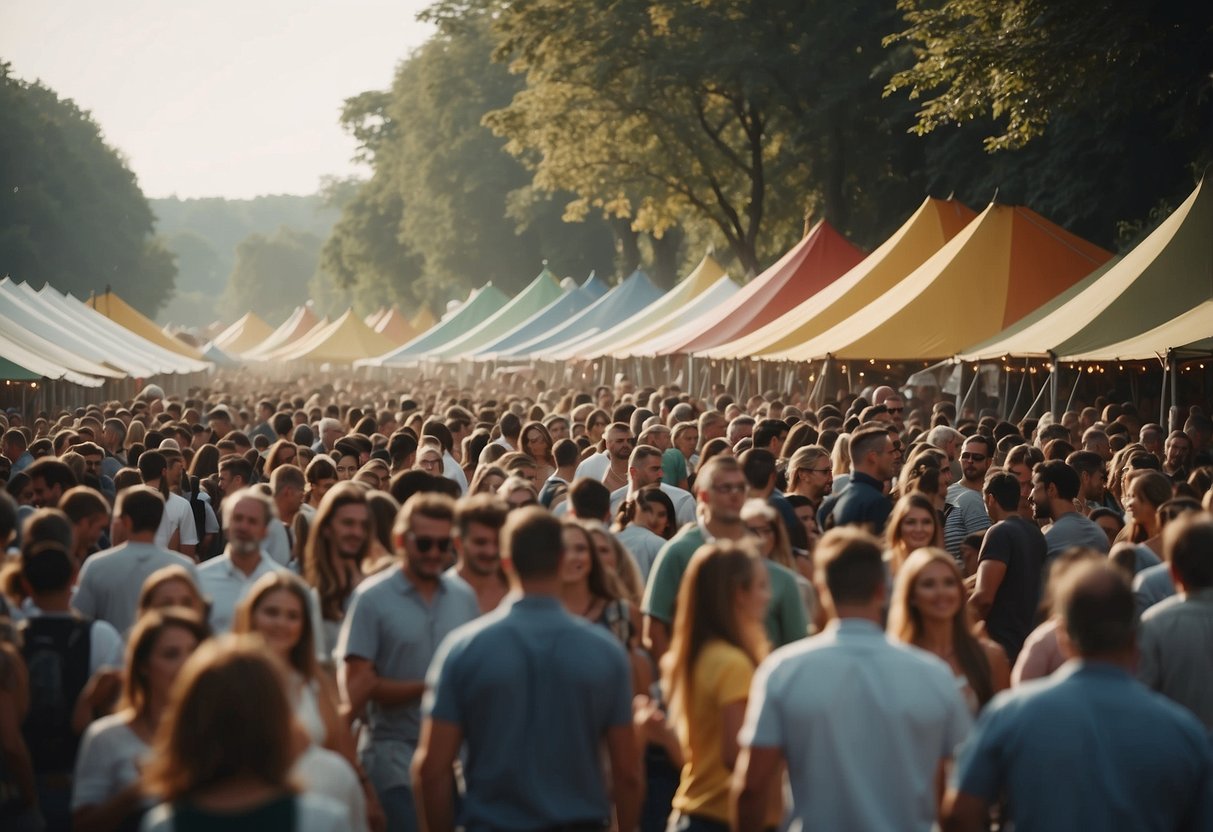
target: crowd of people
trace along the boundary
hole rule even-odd
[[[404,391],[370,379],[291,387],[235,376],[181,396],[147,385],[136,398],[58,412],[0,413],[0,812],[0,828],[16,830],[563,830],[768,830],[1213,829],[1213,420],[1196,404],[1168,431],[1128,404],[1104,400],[1015,423],[907,388],[869,387],[811,407],[796,394],[735,397],[719,385],[700,398],[672,386],[639,389],[625,378],[591,390],[411,382]]]

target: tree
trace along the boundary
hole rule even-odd
[[[233,319],[251,311],[270,322],[282,322],[295,307],[305,303],[309,299],[308,282],[317,269],[322,241],[312,234],[282,227],[269,236],[254,233],[240,243],[236,250],[236,262],[220,301],[220,310],[228,317]]]
[[[171,256],[153,233],[153,215],[126,161],[104,141],[99,127],[86,112],[38,82],[26,82],[12,76],[10,64],[0,62],[0,193],[0,273],[40,285],[48,281],[58,289],[85,297],[108,286],[140,310],[152,315],[172,292],[176,270]]]

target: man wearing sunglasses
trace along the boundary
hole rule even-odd
[[[371,780],[386,815],[389,831],[417,829],[409,770],[420,733],[420,706],[426,670],[444,636],[480,615],[476,596],[462,579],[444,573],[451,564],[454,503],[447,495],[420,492],[409,499],[398,514],[391,538],[401,564],[364,581],[354,592],[340,634],[335,655],[343,660],[339,679],[343,697],[354,713],[365,712],[369,734],[360,747],[361,762]]]
[[[984,483],[992,462],[995,447],[992,438],[978,434],[965,438],[959,458],[963,477],[949,487],[946,500],[956,508],[948,513],[944,531],[944,544],[947,551],[963,565],[961,546],[968,535],[982,532],[991,525],[983,494]]]

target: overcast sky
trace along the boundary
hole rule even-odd
[[[147,197],[219,196],[241,198],[271,193],[312,194],[323,175],[349,175],[358,169],[349,161],[355,146],[336,123],[343,100],[363,90],[387,88],[397,63],[427,38],[431,28],[413,19],[428,0],[56,0],[0,0],[0,54],[18,78],[40,80],[93,115],[109,143],[125,154]]]

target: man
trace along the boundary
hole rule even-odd
[[[574,517],[584,520],[590,520],[606,524],[610,518],[610,502],[611,496],[605,485],[598,481],[590,479],[576,479],[570,487],[567,501],[559,505],[553,513],[558,516],[570,511]]]
[[[30,464],[25,472],[30,478],[33,494],[32,503],[37,508],[53,508],[57,506],[65,492],[78,484],[75,475],[70,467],[60,460],[53,457],[43,457]]]
[[[784,495],[776,488],[777,476],[777,460],[770,451],[762,448],[751,448],[742,453],[739,459],[747,484],[747,498],[760,500],[775,509],[779,514],[787,530],[792,548],[807,551],[809,547],[805,531],[792,506]]]
[[[98,542],[110,524],[110,506],[101,493],[86,486],[77,486],[68,490],[61,499],[58,508],[66,514],[73,526],[74,545],[73,556],[74,563],[78,567],[91,555],[96,551]]]
[[[160,493],[146,486],[134,486],[119,493],[115,510],[115,524],[120,527],[120,535],[125,537],[124,543],[96,554],[84,561],[79,573],[76,592],[71,604],[81,615],[106,621],[124,635],[136,620],[137,606],[143,583],[153,572],[170,565],[183,566],[192,576],[197,574],[193,561],[154,543],[164,510],[164,501]]]
[[[504,447],[508,451],[515,451],[520,450],[519,445],[522,423],[518,415],[508,409],[502,416],[499,422],[500,428],[500,436],[493,443]]]
[[[1164,442],[1166,435],[1162,427],[1155,423],[1147,423],[1140,428],[1139,435],[1139,442],[1152,454],[1162,463],[1165,457]]]
[[[1175,481],[1187,479],[1192,451],[1192,442],[1188,435],[1182,431],[1173,431],[1167,437],[1164,448],[1163,471]]]
[[[888,432],[882,427],[870,427],[858,430],[851,439],[852,475],[845,488],[824,500],[818,514],[818,525],[822,530],[845,525],[861,525],[876,534],[882,533],[893,506],[884,492],[886,485],[892,477],[894,456]]]
[[[366,712],[367,733],[360,749],[362,763],[375,788],[392,832],[417,829],[414,797],[408,774],[420,733],[420,701],[425,689],[425,673],[442,640],[454,629],[480,616],[476,597],[463,581],[444,573],[451,544],[454,504],[448,496],[423,492],[410,498],[402,507],[392,532],[393,547],[403,562],[363,582],[354,593],[339,635],[336,656],[342,664],[339,677],[343,698],[354,713]]]
[[[236,605],[259,578],[280,568],[261,549],[274,517],[273,503],[269,497],[253,489],[246,488],[229,493],[222,504],[223,524],[227,537],[227,545],[223,554],[204,563],[198,569],[199,587],[211,603],[209,620],[213,631],[223,634],[231,629]]]
[[[950,667],[930,654],[886,638],[882,626],[886,597],[886,575],[881,542],[856,528],[828,531],[816,548],[817,582],[833,618],[823,633],[774,652],[760,665],[753,680],[739,741],[742,748],[734,773],[735,830],[754,832],[769,827],[768,794],[784,763],[792,790],[791,824],[806,829],[868,830],[931,830],[937,812],[936,776],[969,729],[970,719]]]
[[[874,405],[884,405],[898,431],[904,433],[905,427],[903,416],[905,408],[904,400],[898,392],[889,386],[880,386],[873,393],[872,400]]]
[[[468,485],[467,478],[461,466],[453,455],[455,440],[452,434],[445,424],[435,420],[431,420],[422,427],[422,437],[432,437],[438,440],[443,456],[442,476],[455,482],[459,487],[458,495],[462,496],[467,493]]]
[[[1048,549],[1049,562],[1059,553],[1073,546],[1084,546],[1106,554],[1109,548],[1107,536],[1097,524],[1075,510],[1075,501],[1078,496],[1080,482],[1078,474],[1063,461],[1053,460],[1037,465],[1033,475],[1031,497],[1036,518],[1053,521],[1044,534]]]
[[[241,456],[231,456],[220,460],[218,467],[217,480],[221,497],[225,501],[227,496],[245,489],[251,484],[253,472],[250,464]]]
[[[971,737],[959,752],[944,805],[945,829],[959,831],[987,829],[990,804],[1009,795],[1009,819],[1016,829],[1031,830],[1213,830],[1213,755],[1205,729],[1187,710],[1143,688],[1130,676],[1136,659],[1133,597],[1123,577],[1104,562],[1076,566],[1060,587],[1057,605],[1063,619],[1057,635],[1063,652],[1075,658],[1050,676],[1000,694],[985,708]]]
[[[249,438],[255,440],[257,436],[264,436],[271,444],[280,437],[271,422],[275,413],[274,405],[269,400],[262,400],[257,403],[256,410],[257,423],[249,433]]]
[[[727,437],[728,421],[720,411],[714,410],[708,410],[699,415],[698,424],[700,438],[703,444],[715,438]]]
[[[756,422],[752,416],[744,415],[739,415],[728,422],[727,430],[725,435],[730,447],[736,448],[738,442],[746,438],[752,438],[753,432]]]
[[[784,442],[787,437],[789,430],[787,423],[776,419],[763,419],[756,424],[752,436],[754,449],[768,450],[777,460],[781,455]]]
[[[1042,451],[1034,446],[1026,444],[1021,444],[1014,447],[1008,452],[1005,462],[1005,469],[1017,478],[1020,488],[1020,513],[1025,519],[1034,520],[1036,516],[1031,500],[1033,471],[1036,465],[1042,463],[1044,459]]]
[[[537,506],[512,514],[504,530],[505,560],[512,584],[521,595],[514,603],[451,635],[443,644],[428,673],[421,740],[413,764],[413,781],[423,828],[435,832],[522,829],[580,830],[637,827],[642,786],[632,724],[630,671],[624,650],[606,631],[566,614],[560,600],[563,551],[561,524]],[[466,792],[455,818],[452,768],[464,743]],[[610,797],[600,751],[604,746],[609,764]]]
[[[1047,553],[1046,539],[1036,524],[1023,518],[1018,512],[1019,494],[1018,480],[1010,473],[995,473],[984,486],[985,509],[994,523],[986,532],[979,552],[975,585],[969,601],[969,610],[976,621],[985,621],[989,636],[1004,648],[1012,665],[1024,642],[1034,627],[1042,582],[1042,573]]]
[[[210,443],[217,443],[233,431],[233,423],[231,415],[227,408],[221,405],[213,408],[208,412],[206,419],[211,432]]]
[[[336,418],[326,417],[319,421],[317,432],[319,437],[313,446],[314,452],[327,454],[331,453],[337,441],[345,435],[345,431],[340,421]]]
[[[609,464],[600,478],[612,493],[628,485],[628,473],[630,456],[636,443],[629,424],[622,422],[611,423],[604,434],[605,448]]]
[[[276,519],[267,538],[266,551],[275,562],[284,566],[289,563],[295,550],[294,522],[300,511],[304,501],[306,482],[303,472],[296,465],[279,465],[271,474],[269,484],[276,511]]]
[[[415,463],[418,446],[418,438],[411,430],[399,429],[389,436],[388,451],[391,462],[390,467],[390,472],[393,476],[403,471],[412,469]]]
[[[746,496],[745,478],[737,459],[721,456],[710,459],[695,481],[698,522],[686,526],[662,547],[650,571],[642,605],[645,644],[657,660],[667,651],[681,581],[692,556],[703,544],[718,538],[739,541],[748,534],[740,515]],[[772,596],[765,621],[768,637],[777,647],[807,636],[807,619],[802,599],[792,571],[769,560],[764,560],[771,586]]]
[[[1209,451],[1210,440],[1213,436],[1213,420],[1202,413],[1192,412],[1185,421],[1183,431],[1188,437],[1191,444],[1191,460],[1193,468],[1210,464]]]
[[[1066,463],[1079,474],[1080,484],[1078,500],[1084,508],[1083,514],[1088,515],[1097,508],[1110,508],[1119,512],[1120,508],[1114,496],[1106,487],[1106,465],[1104,459],[1097,453],[1089,451],[1074,451],[1066,457]]]
[[[500,534],[509,512],[508,506],[497,496],[480,494],[462,500],[456,505],[454,546],[457,558],[456,563],[448,572],[463,580],[475,594],[481,614],[492,612],[501,602],[510,588],[502,570],[500,552]]]
[[[24,433],[16,428],[9,428],[0,439],[0,451],[11,463],[11,474],[20,473],[34,462],[34,457],[27,451],[28,443]]]
[[[926,437],[927,443],[943,451],[948,456],[949,466],[952,470],[952,478],[954,482],[961,479],[963,474],[958,459],[960,445],[964,438],[960,432],[946,425],[938,425],[928,431]]]
[[[140,455],[138,465],[144,484],[161,493],[165,500],[164,514],[155,541],[158,546],[177,551],[190,560],[194,560],[199,540],[193,510],[188,500],[171,492],[164,480],[172,481],[173,473],[179,482],[184,460],[177,458],[170,469],[168,458],[158,451],[150,450]]]
[[[552,453],[557,468],[543,484],[538,496],[539,503],[550,510],[562,503],[567,496],[569,486],[574,479],[580,452],[579,446],[573,440],[565,438],[554,442]]]
[[[556,414],[552,414],[544,418],[543,423],[548,430],[552,439],[553,445],[563,439],[570,439],[570,425],[567,418]]]
[[[964,440],[960,456],[962,478],[948,488],[946,501],[954,506],[945,523],[944,540],[945,549],[959,560],[960,546],[966,536],[983,531],[990,526],[990,518],[985,508],[982,491],[986,476],[991,466],[995,448],[993,439],[980,434],[976,434]]]
[[[1143,683],[1187,708],[1204,723],[1207,730],[1213,731],[1213,522],[1207,517],[1188,516],[1172,520],[1164,530],[1164,553],[1178,594],[1151,607],[1141,616],[1139,660],[1137,674]]]
[[[669,497],[675,508],[676,521],[679,526],[695,522],[695,500],[689,492],[662,482],[662,452],[653,446],[639,445],[632,450],[628,460],[628,477],[627,484],[613,491],[611,495],[611,516],[615,515],[624,501],[632,499],[637,491],[648,486],[657,486]]]

